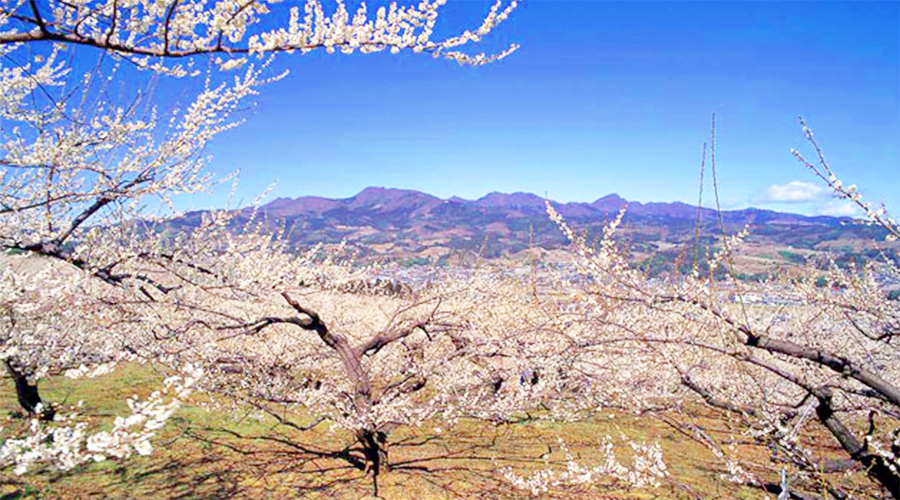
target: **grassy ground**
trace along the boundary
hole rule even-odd
[[[345,462],[330,459],[304,460],[298,447],[339,450],[350,441],[349,436],[320,425],[309,433],[289,432],[270,417],[262,417],[256,412],[234,412],[218,409],[206,410],[199,400],[184,406],[154,441],[155,451],[151,456],[89,464],[65,473],[37,469],[23,476],[14,476],[7,470],[0,472],[0,499],[27,498],[150,498],[213,499],[236,498],[364,498],[371,495],[371,481],[359,470],[348,468]],[[510,488],[494,471],[498,465],[513,467],[522,475],[546,466],[544,461],[562,459],[558,438],[569,444],[570,452],[586,465],[594,465],[603,458],[598,451],[601,440],[608,435],[660,443],[671,474],[661,488],[637,492],[612,484],[546,493],[545,498],[599,499],[700,498],[762,498],[761,491],[737,487],[722,476],[722,466],[706,448],[657,417],[640,417],[618,412],[602,412],[587,421],[575,423],[531,422],[501,426],[463,421],[451,429],[400,429],[391,435],[390,461],[396,468],[380,477],[380,496],[391,500],[461,498],[530,498],[530,493]],[[69,403],[85,401],[85,413],[108,423],[114,414],[128,414],[124,399],[132,394],[145,395],[159,386],[160,376],[149,367],[132,366],[93,380],[50,379],[41,383],[45,400]],[[9,416],[18,409],[10,379],[0,379],[0,415],[7,434],[21,430],[28,422]],[[696,423],[711,433],[729,434],[727,423],[714,414],[700,415]],[[742,453],[766,453],[749,445]],[[300,424],[309,419],[294,415]]]

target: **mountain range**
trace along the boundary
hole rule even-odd
[[[370,257],[386,257],[424,262],[437,262],[467,253],[490,257],[512,256],[526,249],[554,249],[565,245],[563,234],[547,217],[544,198],[530,193],[491,193],[475,200],[453,197],[445,199],[414,190],[370,187],[349,198],[335,199],[312,196],[276,199],[258,209],[264,220],[285,228],[291,241],[300,247],[320,242],[333,243],[344,241],[357,245]],[[615,194],[608,194],[592,202],[551,203],[573,228],[593,236],[602,234],[602,227],[626,206],[621,235],[638,259],[666,254],[672,260],[694,242],[699,217],[700,241],[713,247],[721,239],[722,226],[729,235],[749,226],[752,244],[770,246],[772,251],[812,252],[835,249],[856,252],[869,248],[867,242],[884,240],[880,230],[845,217],[809,216],[752,208],[721,212],[721,216],[714,210],[679,202],[665,203],[661,202],[643,203],[626,200]],[[191,212],[174,222],[177,226],[197,224],[203,212]],[[246,208],[236,216],[236,225],[249,219],[252,209]]]

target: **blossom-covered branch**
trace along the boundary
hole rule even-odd
[[[493,5],[478,27],[447,38],[432,40],[439,13],[448,0],[422,0],[417,4],[380,6],[371,18],[364,1],[351,16],[343,0],[336,0],[334,12],[327,16],[321,0],[306,0],[304,7],[292,6],[284,14],[288,21],[281,27],[272,29],[271,14],[282,9],[270,0],[233,0],[218,2],[211,6],[202,0],[182,0],[123,2],[115,0],[93,0],[76,4],[58,0],[3,0],[0,20],[8,21],[10,28],[0,34],[0,45],[44,41],[96,47],[128,57],[140,67],[162,69],[164,64],[153,61],[158,58],[181,58],[203,54],[218,54],[231,57],[217,60],[225,70],[244,64],[246,55],[298,51],[304,53],[314,50],[372,53],[387,50],[395,53],[406,49],[456,61],[462,64],[482,65],[504,58],[519,48],[514,44],[494,54],[468,54],[457,49],[479,42],[509,17],[519,0],[505,4],[500,0]]]

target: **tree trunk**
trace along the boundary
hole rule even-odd
[[[362,450],[366,460],[367,466],[367,472],[371,472],[373,482],[374,496],[378,497],[378,478],[381,472],[385,472],[390,469],[388,460],[387,437],[385,433],[377,431],[364,430],[359,432],[357,438],[362,446]]]
[[[900,476],[883,457],[871,453],[863,443],[853,434],[851,430],[838,419],[832,408],[830,391],[824,390],[817,394],[819,404],[816,409],[817,416],[820,422],[825,425],[853,460],[860,462],[866,469],[869,476],[872,480],[878,483],[888,491],[892,498],[900,500]]]
[[[19,404],[28,414],[35,414],[39,404],[42,408],[39,417],[43,420],[52,420],[54,416],[55,412],[49,405],[44,404],[39,393],[37,383],[31,383],[28,379],[26,370],[18,368],[11,357],[4,361],[7,370],[13,380]]]

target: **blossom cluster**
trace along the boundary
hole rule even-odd
[[[812,131],[801,116],[799,120],[805,137],[815,151],[818,164],[811,163],[796,149],[791,149],[791,154],[800,162],[826,183],[838,198],[848,200],[862,209],[869,224],[875,224],[887,231],[886,241],[897,241],[900,237],[900,222],[893,219],[883,204],[877,210],[870,201],[864,201],[856,184],[846,185],[838,178],[825,158],[823,151],[816,140]]]
[[[437,40],[433,38],[440,11],[448,0],[424,0],[408,5],[399,5],[395,2],[377,8],[371,18],[366,3],[362,1],[352,16],[343,0],[335,0],[335,9],[329,16],[321,0],[306,0],[303,7],[290,7],[286,12],[272,0],[261,0],[249,2],[223,1],[214,4],[201,0],[182,0],[118,2],[114,0],[89,0],[76,3],[54,0],[27,4],[17,0],[3,0],[2,10],[8,29],[0,34],[0,45],[49,39],[57,42],[96,46],[128,59],[140,68],[178,76],[196,75],[193,61],[171,64],[166,61],[201,54],[217,54],[216,62],[223,71],[246,65],[248,56],[297,51],[304,53],[317,49],[348,54],[355,52],[370,53],[388,50],[392,53],[408,50],[471,65],[484,65],[504,58],[519,48],[515,43],[492,54],[462,52],[459,48],[479,42],[508,18],[519,2],[496,0],[477,28]],[[288,22],[273,23],[272,18],[277,16]],[[280,28],[272,28],[272,24],[282,24]]]
[[[53,423],[46,423],[36,418],[31,420],[29,435],[21,439],[9,438],[0,443],[0,467],[13,463],[13,471],[20,476],[36,463],[47,463],[61,470],[68,470],[87,461],[103,461],[109,457],[127,458],[133,454],[148,455],[153,451],[150,440],[172,415],[193,390],[193,386],[202,372],[186,366],[188,373],[183,376],[173,376],[165,380],[163,389],[153,392],[145,401],[135,397],[127,400],[132,413],[125,417],[116,417],[111,430],[92,432],[87,422],[81,420],[77,411],[81,403],[69,413],[61,414]]]

